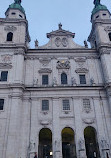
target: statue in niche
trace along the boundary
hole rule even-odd
[[[35,144],[33,140],[31,140],[30,145],[30,152],[35,152]]]
[[[84,140],[80,139],[79,142],[79,150],[84,150]]]
[[[39,43],[37,39],[35,41],[35,47],[38,47],[39,45]]]
[[[56,86],[57,85],[57,81],[56,77],[54,77],[53,82],[53,86]]]
[[[85,39],[84,44],[85,48],[88,48],[88,45],[86,40]]]
[[[76,85],[76,80],[73,76],[71,79],[71,85],[73,85],[71,86]]]

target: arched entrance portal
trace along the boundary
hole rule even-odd
[[[97,136],[96,131],[93,127],[89,127],[85,128],[84,132],[85,144],[86,148],[86,152],[87,158],[99,158],[100,157],[98,144],[97,140]]]
[[[51,158],[52,156],[52,134],[51,130],[47,128],[44,128],[40,130],[39,137],[39,149],[38,147],[39,151],[39,157],[42,158]]]
[[[75,158],[76,156],[76,149],[74,137],[74,131],[70,128],[64,128],[62,131],[62,152],[63,158]]]

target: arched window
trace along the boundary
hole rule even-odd
[[[64,73],[62,73],[61,76],[61,84],[67,84],[67,75]]]
[[[109,34],[109,39],[111,42],[111,31]]]
[[[11,32],[10,31],[7,35],[7,41],[12,41],[13,37],[13,33]]]

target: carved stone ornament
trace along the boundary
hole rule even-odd
[[[107,32],[111,31],[111,26],[107,26],[107,28],[106,26],[104,30]]]
[[[59,37],[58,36],[55,40],[55,45],[58,47],[60,47],[61,44],[63,47],[67,47],[68,45],[68,39],[65,37],[62,38],[62,39]]]
[[[55,40],[55,44],[58,48],[61,44],[61,40],[58,36]]]
[[[43,65],[44,66],[48,65],[50,63],[51,59],[52,58],[40,58],[39,60]]]
[[[24,55],[25,54],[24,50],[15,50],[14,53],[14,55]]]
[[[40,123],[42,125],[47,125],[51,124],[51,121],[46,121],[48,120],[44,121],[41,120]]]
[[[0,69],[11,69],[12,67],[13,66],[9,63],[0,63]]]
[[[80,151],[85,149],[84,143],[85,144],[84,140],[81,138],[80,139],[78,143],[79,145],[79,149]]]
[[[87,73],[89,70],[85,68],[78,68],[74,71],[77,73]]]
[[[1,55],[1,58],[2,62],[7,63],[11,63],[12,59],[12,55],[7,54],[5,55]]]
[[[47,68],[43,68],[38,71],[40,73],[51,73],[53,71],[51,69]]]
[[[83,118],[82,121],[86,124],[93,124],[95,122],[95,118]]]
[[[109,145],[106,139],[103,137],[103,139],[102,137],[100,141],[101,147],[103,150],[108,150],[109,149]]]
[[[14,26],[6,26],[4,29],[5,31],[12,32],[16,31],[18,29]]]
[[[86,60],[86,58],[81,58],[77,57],[79,58],[75,58],[75,62],[85,62]]]
[[[106,48],[103,49],[99,52],[102,54],[110,54],[111,52],[111,50],[109,50]]]
[[[58,61],[57,64],[57,69],[69,69],[70,67],[70,63],[67,59],[66,61],[62,60],[63,61]]]

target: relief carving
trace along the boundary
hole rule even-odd
[[[86,58],[75,58],[75,62],[85,62],[86,60]]]
[[[24,50],[15,50],[14,53],[14,55],[24,55],[25,54]]]
[[[111,50],[109,50],[106,48],[103,49],[99,52],[102,54],[110,54]]]
[[[51,121],[40,121],[40,124],[45,126],[51,124]]]
[[[46,66],[50,63],[51,59],[52,58],[40,58],[39,61],[43,64],[41,65]]]
[[[0,63],[0,69],[11,69],[12,67],[13,66],[9,63]]]
[[[95,118],[86,118],[81,120],[86,124],[93,124],[95,122]]]
[[[74,71],[77,73],[87,73],[89,70],[85,68],[78,68]]]
[[[58,61],[57,64],[57,69],[69,69],[70,67],[70,63],[67,59],[67,61],[62,60],[64,61]]]
[[[14,26],[7,26],[3,29],[6,31],[12,32],[17,30],[18,29]]]
[[[68,45],[68,39],[65,37],[62,38],[62,39],[59,37],[58,36],[55,40],[55,45],[58,47],[60,47],[61,44],[63,47],[67,47]]]
[[[111,31],[111,26],[108,26],[103,29],[107,32]]]
[[[7,63],[11,63],[12,59],[12,55],[6,54],[8,55],[1,55],[1,58],[2,62]]]
[[[61,44],[61,40],[58,36],[55,40],[55,44],[58,48]]]
[[[45,68],[41,69],[37,72],[42,73],[51,73],[52,71],[52,70],[48,68]]]

